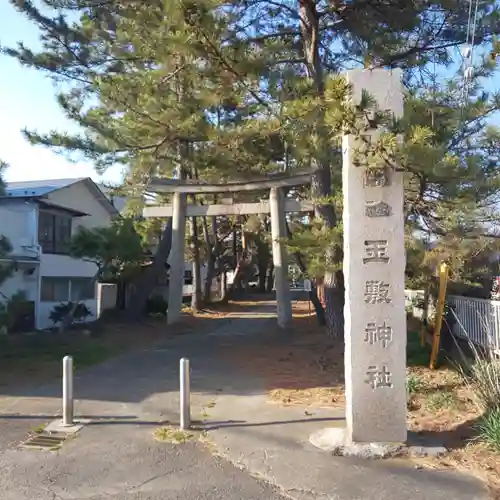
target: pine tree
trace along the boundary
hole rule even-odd
[[[336,74],[351,65],[404,67],[406,84],[414,87],[433,64],[444,65],[451,63],[451,49],[467,39],[468,6],[457,0],[445,0],[422,3],[381,0],[359,0],[347,3],[306,0],[296,1],[198,1],[106,2],[89,7],[77,2],[64,2],[67,8],[82,15],[72,26],[63,18],[42,16],[31,2],[10,0],[42,29],[46,38],[43,52],[35,54],[23,47],[6,51],[25,63],[71,80],[71,89],[58,97],[68,116],[84,127],[82,137],[27,134],[33,141],[84,153],[102,167],[118,161],[129,166],[129,186],[141,194],[153,175],[167,175],[179,166],[208,180],[235,178],[282,169],[285,162],[289,169],[315,168],[311,193],[318,202],[316,213],[326,243],[322,260],[329,332],[338,335],[342,329],[342,285],[339,216],[334,201],[341,196],[339,142],[340,126],[354,117],[343,104],[348,90]],[[487,44],[500,29],[498,5],[493,0],[479,3],[475,44]],[[48,7],[62,7],[61,0],[45,0]],[[181,154],[181,145],[189,145],[189,158]]]
[[[432,80],[427,88],[412,92],[407,99],[404,126],[406,132],[402,163],[407,171],[405,194],[409,253],[408,273],[415,285],[426,285],[440,261],[449,261],[454,281],[490,288],[493,256],[500,250],[499,214],[498,205],[500,190],[500,128],[488,123],[488,118],[500,110],[500,92],[485,92],[480,81],[493,76],[498,63],[486,53],[471,79],[467,80],[460,74],[455,78],[437,82]]]

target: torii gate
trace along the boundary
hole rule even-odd
[[[312,201],[299,201],[285,198],[283,189],[311,183],[311,172],[288,176],[280,175],[252,181],[229,182],[225,184],[205,184],[199,181],[164,179],[153,179],[149,187],[152,192],[173,194],[173,205],[149,206],[144,209],[143,214],[145,218],[158,217],[172,217],[172,244],[171,248],[169,292],[167,324],[172,324],[178,321],[181,313],[184,275],[184,256],[186,225],[186,217],[232,215],[271,214],[272,251],[275,274],[278,326],[284,328],[290,324],[292,317],[290,290],[288,278],[288,267],[286,247],[284,241],[287,237],[285,212],[311,212],[315,209]],[[216,204],[203,206],[199,205],[187,205],[187,194],[207,194],[249,192],[260,191],[270,189],[269,201],[262,201],[258,203]]]

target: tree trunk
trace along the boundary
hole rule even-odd
[[[228,289],[227,284],[227,274],[225,270],[224,269],[221,275],[221,283],[220,298],[221,302],[226,302],[228,298],[227,297],[227,293]]]
[[[320,50],[319,13],[317,12],[315,0],[299,0],[300,28],[309,78],[313,81],[317,93],[320,97],[324,97],[324,78]],[[343,333],[343,290],[341,273],[333,271],[334,266],[341,258],[341,249],[333,245],[325,253],[324,293],[326,313],[326,321],[329,334],[334,337],[340,337]],[[319,146],[319,153],[314,162],[317,168],[316,172],[312,177],[311,192],[313,199],[324,199],[332,195],[332,183],[330,166],[331,156],[331,147],[328,130],[324,114],[324,107],[319,109],[317,120],[317,130]],[[337,220],[334,207],[331,203],[315,205],[315,216],[322,219],[326,230],[334,228],[337,224]]]
[[[265,265],[261,263],[260,265],[259,263],[259,278],[258,289],[260,293],[265,293],[266,291],[266,286],[267,270],[269,266],[267,264]]]
[[[125,298],[126,280],[120,275],[119,274],[116,285],[117,287],[117,293],[116,297],[115,308],[118,310],[124,310],[126,306],[125,305]]]
[[[317,293],[317,288],[315,283],[311,279],[311,289],[308,293],[308,297],[314,307],[318,323],[322,326],[325,326],[326,324],[325,312],[322,305]],[[303,274],[307,274],[307,270],[302,254],[296,251],[294,255],[298,266],[300,270]],[[292,233],[287,222],[286,224],[287,236],[288,240],[292,238]]]
[[[191,303],[191,307],[194,312],[201,310],[201,288],[202,290],[201,281],[201,274],[200,257],[198,235],[198,231],[196,217],[191,217],[190,222],[191,222],[190,227],[191,247],[193,256],[193,290]]]
[[[266,278],[266,289],[267,293],[272,293],[274,284],[274,265],[272,261],[270,261],[270,262],[267,269]]]
[[[235,222],[233,227],[232,242],[232,254],[233,254],[235,270],[239,259],[238,255],[237,236],[237,231],[236,224]]]
[[[127,309],[127,319],[130,321],[139,321],[144,312],[147,301],[156,284],[157,276],[165,272],[167,260],[170,253],[172,240],[172,218],[169,218],[165,227],[151,266],[147,267],[145,272],[141,275],[135,288],[135,292],[132,295],[130,302],[133,306]]]
[[[205,280],[204,285],[203,301],[206,303],[210,302],[211,298],[211,293],[212,283],[215,273],[215,260],[212,243],[209,233],[207,219],[206,217],[202,217],[202,223],[204,238],[206,243],[207,253],[207,267]]]
[[[265,239],[263,238],[261,233],[258,233],[255,240],[257,248],[257,255],[258,277],[258,289],[260,293],[266,293],[266,279],[267,271],[269,264],[270,260],[272,259],[270,250],[269,245]]]
[[[423,311],[422,322],[425,327],[427,327],[428,323],[428,318],[430,299],[430,285],[426,285],[425,287],[424,285],[423,307]]]
[[[243,280],[244,266],[245,264],[242,253],[238,245],[238,233],[237,224],[240,219],[237,215],[237,222],[234,229],[233,234],[233,250],[235,258],[235,265],[233,281],[231,288],[232,291],[237,293],[242,291],[243,287]]]

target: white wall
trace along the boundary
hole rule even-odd
[[[97,288],[97,304],[98,308],[97,313],[99,318],[102,313],[103,311],[116,308],[117,292],[117,285],[112,283],[98,283]]]
[[[81,181],[64,188],[55,191],[47,195],[50,201],[58,205],[80,211],[89,215],[87,216],[74,218],[72,227],[74,232],[79,225],[89,228],[107,226],[111,223],[112,218],[109,212],[105,209],[88,188],[84,181]]]
[[[78,259],[75,259],[67,255],[47,254],[42,254],[40,260],[41,276],[64,277],[92,277],[96,274],[97,270],[96,264]]]
[[[0,204],[0,235],[6,236],[9,240],[13,248],[13,254],[17,256],[36,257],[37,253],[34,248],[37,243],[37,206],[31,203],[20,200],[6,200]],[[32,246],[31,250],[25,246]]]

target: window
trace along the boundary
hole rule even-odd
[[[93,278],[71,278],[71,301],[91,300],[95,298],[95,283]]]
[[[76,277],[72,278],[62,277],[42,277],[41,290],[41,302],[59,302],[92,300],[95,299],[95,291],[96,287],[93,278],[84,278]]]
[[[40,211],[39,215],[38,230],[38,240],[39,244],[42,248],[44,253],[54,253],[54,216],[49,213]]]
[[[71,227],[72,219],[69,215],[56,214],[44,211],[40,211],[39,215],[38,234],[38,241],[44,253],[61,254],[68,254],[71,237]]]
[[[184,284],[187,285],[192,285],[193,283],[193,274],[191,270],[185,270],[184,273]]]
[[[49,277],[42,277],[41,290],[41,302],[63,302],[68,300],[69,294],[69,278]]]

